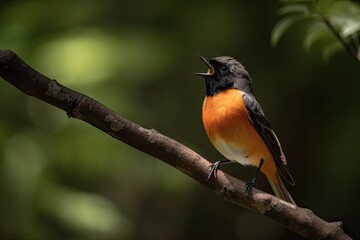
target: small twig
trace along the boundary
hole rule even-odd
[[[34,70],[20,59],[14,52],[7,50],[0,50],[0,76],[26,94],[35,97],[63,110],[71,117],[83,120],[115,138],[176,168],[212,190],[221,197],[226,200],[256,213],[264,215],[274,220],[302,236],[306,238],[317,239],[351,239],[343,230],[340,222],[327,222],[317,216],[311,211],[288,203],[254,188],[248,196],[246,192],[246,183],[220,171],[217,172],[216,177],[206,181],[210,168],[210,163],[195,152],[178,142],[151,129],[146,129],[118,115],[108,108],[91,98],[63,86],[56,81],[48,78]]]
[[[360,62],[360,56],[358,56],[357,50],[349,44],[346,41],[340,34],[334,26],[326,16],[321,15],[320,18],[330,30],[336,38],[340,43],[346,52],[356,59],[356,60]]]

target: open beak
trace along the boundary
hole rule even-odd
[[[208,69],[207,73],[194,73],[195,75],[202,76],[210,76],[214,74],[214,68],[205,57],[199,56],[198,57],[207,65]]]

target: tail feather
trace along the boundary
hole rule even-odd
[[[296,205],[296,204],[290,194],[285,187],[279,175],[277,175],[278,183],[279,184],[276,184],[269,179],[268,179],[273,190],[276,196],[281,199],[293,204]]]

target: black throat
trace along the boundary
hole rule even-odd
[[[229,83],[225,84],[217,81],[211,78],[206,78],[205,81],[205,86],[206,96],[213,96],[221,92],[229,89],[234,88],[234,84],[233,83]]]

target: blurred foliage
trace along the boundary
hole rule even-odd
[[[322,55],[326,60],[335,53],[341,50],[345,50],[360,62],[360,3],[355,1],[331,0],[283,0],[284,6],[280,8],[278,12],[282,17],[273,28],[271,36],[271,43],[274,47],[287,30],[295,23],[302,22],[306,32],[304,38],[303,45],[306,50],[310,50],[312,46],[319,42],[323,46]]]
[[[359,160],[360,150],[357,146],[360,133],[360,98],[358,92],[360,70],[357,63],[344,54],[339,54],[324,63],[317,53],[305,55],[298,46],[303,30],[291,27],[283,37],[285,41],[275,49],[270,46],[269,38],[280,4],[274,1],[227,1],[188,2],[180,1],[109,1],[33,1],[0,1],[0,48],[13,50],[37,71],[95,99],[127,118],[147,128],[154,128],[190,147],[211,161],[222,160],[222,156],[210,145],[201,122],[201,108],[204,95],[204,82],[191,73],[204,70],[204,64],[195,57],[199,54],[209,57],[228,55],[236,56],[247,68],[252,76],[256,95],[279,137],[288,160],[289,169],[295,178],[296,187],[288,187],[298,205],[309,208],[329,221],[342,220],[346,231],[354,238],[358,237],[357,215],[354,210],[359,201]],[[65,113],[38,100],[25,95],[1,79],[0,84],[0,239],[11,239],[299,239],[299,237],[269,219],[228,203],[177,170],[114,139],[83,122],[67,118]],[[223,166],[224,171],[246,181],[252,178],[256,169],[235,165]],[[262,175],[256,186],[271,193],[271,188]]]

